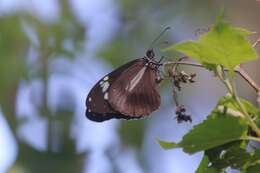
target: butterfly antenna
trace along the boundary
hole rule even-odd
[[[170,29],[172,28],[168,26],[169,27],[167,27],[154,39],[150,45],[148,50],[152,49],[153,45],[159,40],[164,33]]]

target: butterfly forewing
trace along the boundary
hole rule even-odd
[[[86,116],[91,120],[100,122],[103,121],[113,118],[120,118],[129,119],[132,117],[123,114],[115,110],[109,105],[108,98],[108,93],[112,84],[123,72],[123,71],[127,69],[137,62],[141,60],[139,59],[130,62],[122,66],[105,76],[95,84],[95,85],[91,90],[87,97],[86,102],[87,109],[86,112]]]
[[[139,61],[134,64],[123,72],[112,84],[109,90],[109,102],[111,107],[115,110],[123,114],[128,115],[132,117],[142,117],[148,115],[153,111],[157,109],[160,105],[160,96],[157,90],[157,86],[156,79],[158,74],[156,69],[153,69],[146,65],[145,66],[146,61]]]

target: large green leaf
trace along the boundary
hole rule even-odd
[[[260,173],[260,164],[256,164],[258,165],[251,166],[246,169],[243,173]]]
[[[224,169],[228,167],[230,167],[234,169],[241,169],[245,167],[250,161],[251,156],[250,155],[246,150],[246,148],[248,141],[246,141],[240,140],[242,141],[237,141],[233,142],[223,145],[207,150],[205,153],[208,157],[211,163],[212,163],[210,167],[212,168],[219,169]]]
[[[260,150],[258,148],[254,148],[253,146],[251,153],[250,152],[251,156],[251,160],[250,158],[249,163],[245,168],[243,172],[244,173],[256,173],[260,172]]]
[[[207,173],[210,171],[214,171],[218,173],[223,172],[226,168],[230,167],[233,169],[239,170],[244,173],[255,173],[260,172],[260,150],[254,147],[253,147],[249,151],[248,145],[248,141],[245,141],[241,140],[239,141],[231,142],[227,144],[221,145],[205,151],[204,157],[203,158],[196,173]]]
[[[220,171],[214,168],[209,168],[210,162],[210,161],[207,155],[204,155],[201,162],[200,163],[200,164],[195,173],[219,173]]]
[[[219,116],[209,117],[209,118],[200,124],[194,127],[189,133],[184,136],[182,140],[179,144],[179,146],[183,148],[185,152],[190,153],[194,153],[200,151],[205,150],[224,144],[237,140],[238,140],[245,136],[247,131],[247,125],[245,121],[241,119],[236,117],[227,116],[223,116]]]
[[[246,136],[247,130],[247,126],[246,121],[242,119],[237,117],[228,116],[224,116],[221,114],[215,116],[216,112],[212,112],[208,119],[202,122],[201,124],[197,125],[183,137],[182,141],[177,144],[163,141],[165,142],[160,141],[161,146],[168,149],[173,148],[183,148],[184,151],[191,154],[196,152],[205,150],[224,144],[234,141],[238,140]]]
[[[254,49],[246,38],[250,33],[250,32],[244,29],[232,27],[231,25],[225,22],[221,19],[219,19],[209,32],[203,35],[196,41],[187,41],[170,47],[165,50],[176,50],[190,57],[195,59],[204,64],[215,64],[222,65],[229,69],[234,69],[238,65],[244,62],[250,61],[251,60],[255,60],[257,57],[255,49]]]

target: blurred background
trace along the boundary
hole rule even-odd
[[[171,44],[188,39],[196,39],[198,29],[206,29],[212,24],[223,7],[226,12],[226,18],[235,25],[258,33],[249,38],[252,43],[260,36],[260,3],[255,0],[220,0],[216,1],[210,0],[142,0],[0,0],[0,173],[114,173],[182,173],[193,173],[199,164],[202,154],[188,155],[177,149],[168,151],[161,149],[157,143],[156,139],[179,141],[183,135],[194,125],[200,122],[205,118],[221,96],[225,95],[225,90],[221,83],[217,81],[211,73],[204,70],[190,67],[185,67],[186,72],[197,72],[196,83],[184,87],[179,96],[180,102],[186,106],[188,113],[192,114],[193,122],[178,124],[175,118],[175,107],[171,95],[171,85],[165,81],[161,86],[162,103],[160,109],[152,114],[149,118],[136,121],[112,120],[102,123],[92,122],[85,118],[85,99],[89,91],[96,81],[114,68],[133,59],[142,57],[153,39],[167,26],[173,27],[160,41],[167,41]],[[238,76],[237,82],[240,95],[256,104],[256,93]],[[260,60],[248,63],[243,66],[257,83],[260,83]],[[158,58],[163,55],[174,61],[174,56],[158,51],[166,45],[158,43],[155,47]]]

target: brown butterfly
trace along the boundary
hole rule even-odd
[[[154,51],[151,49],[146,52],[146,55],[142,58],[134,60],[118,68],[105,76],[95,84],[88,95],[86,101],[86,108],[87,106],[86,114],[87,118],[94,121],[100,122],[114,118],[133,119],[140,118],[144,117],[148,115],[152,112],[158,109],[160,105],[160,96],[158,92],[158,87],[159,71],[158,69],[161,65],[160,61],[155,61]]]
[[[158,92],[158,84],[160,80],[159,72],[159,68],[162,64],[160,63],[162,58],[158,61],[156,61],[155,56],[153,49],[148,49],[148,50],[143,58],[136,59],[126,64],[121,66],[115,70],[105,76],[95,84],[88,95],[86,101],[86,117],[91,120],[98,122],[100,122],[114,118],[133,119],[141,118],[148,116],[152,112],[158,109],[160,105],[160,96]],[[167,31],[171,27],[166,27],[152,43],[150,47]]]

